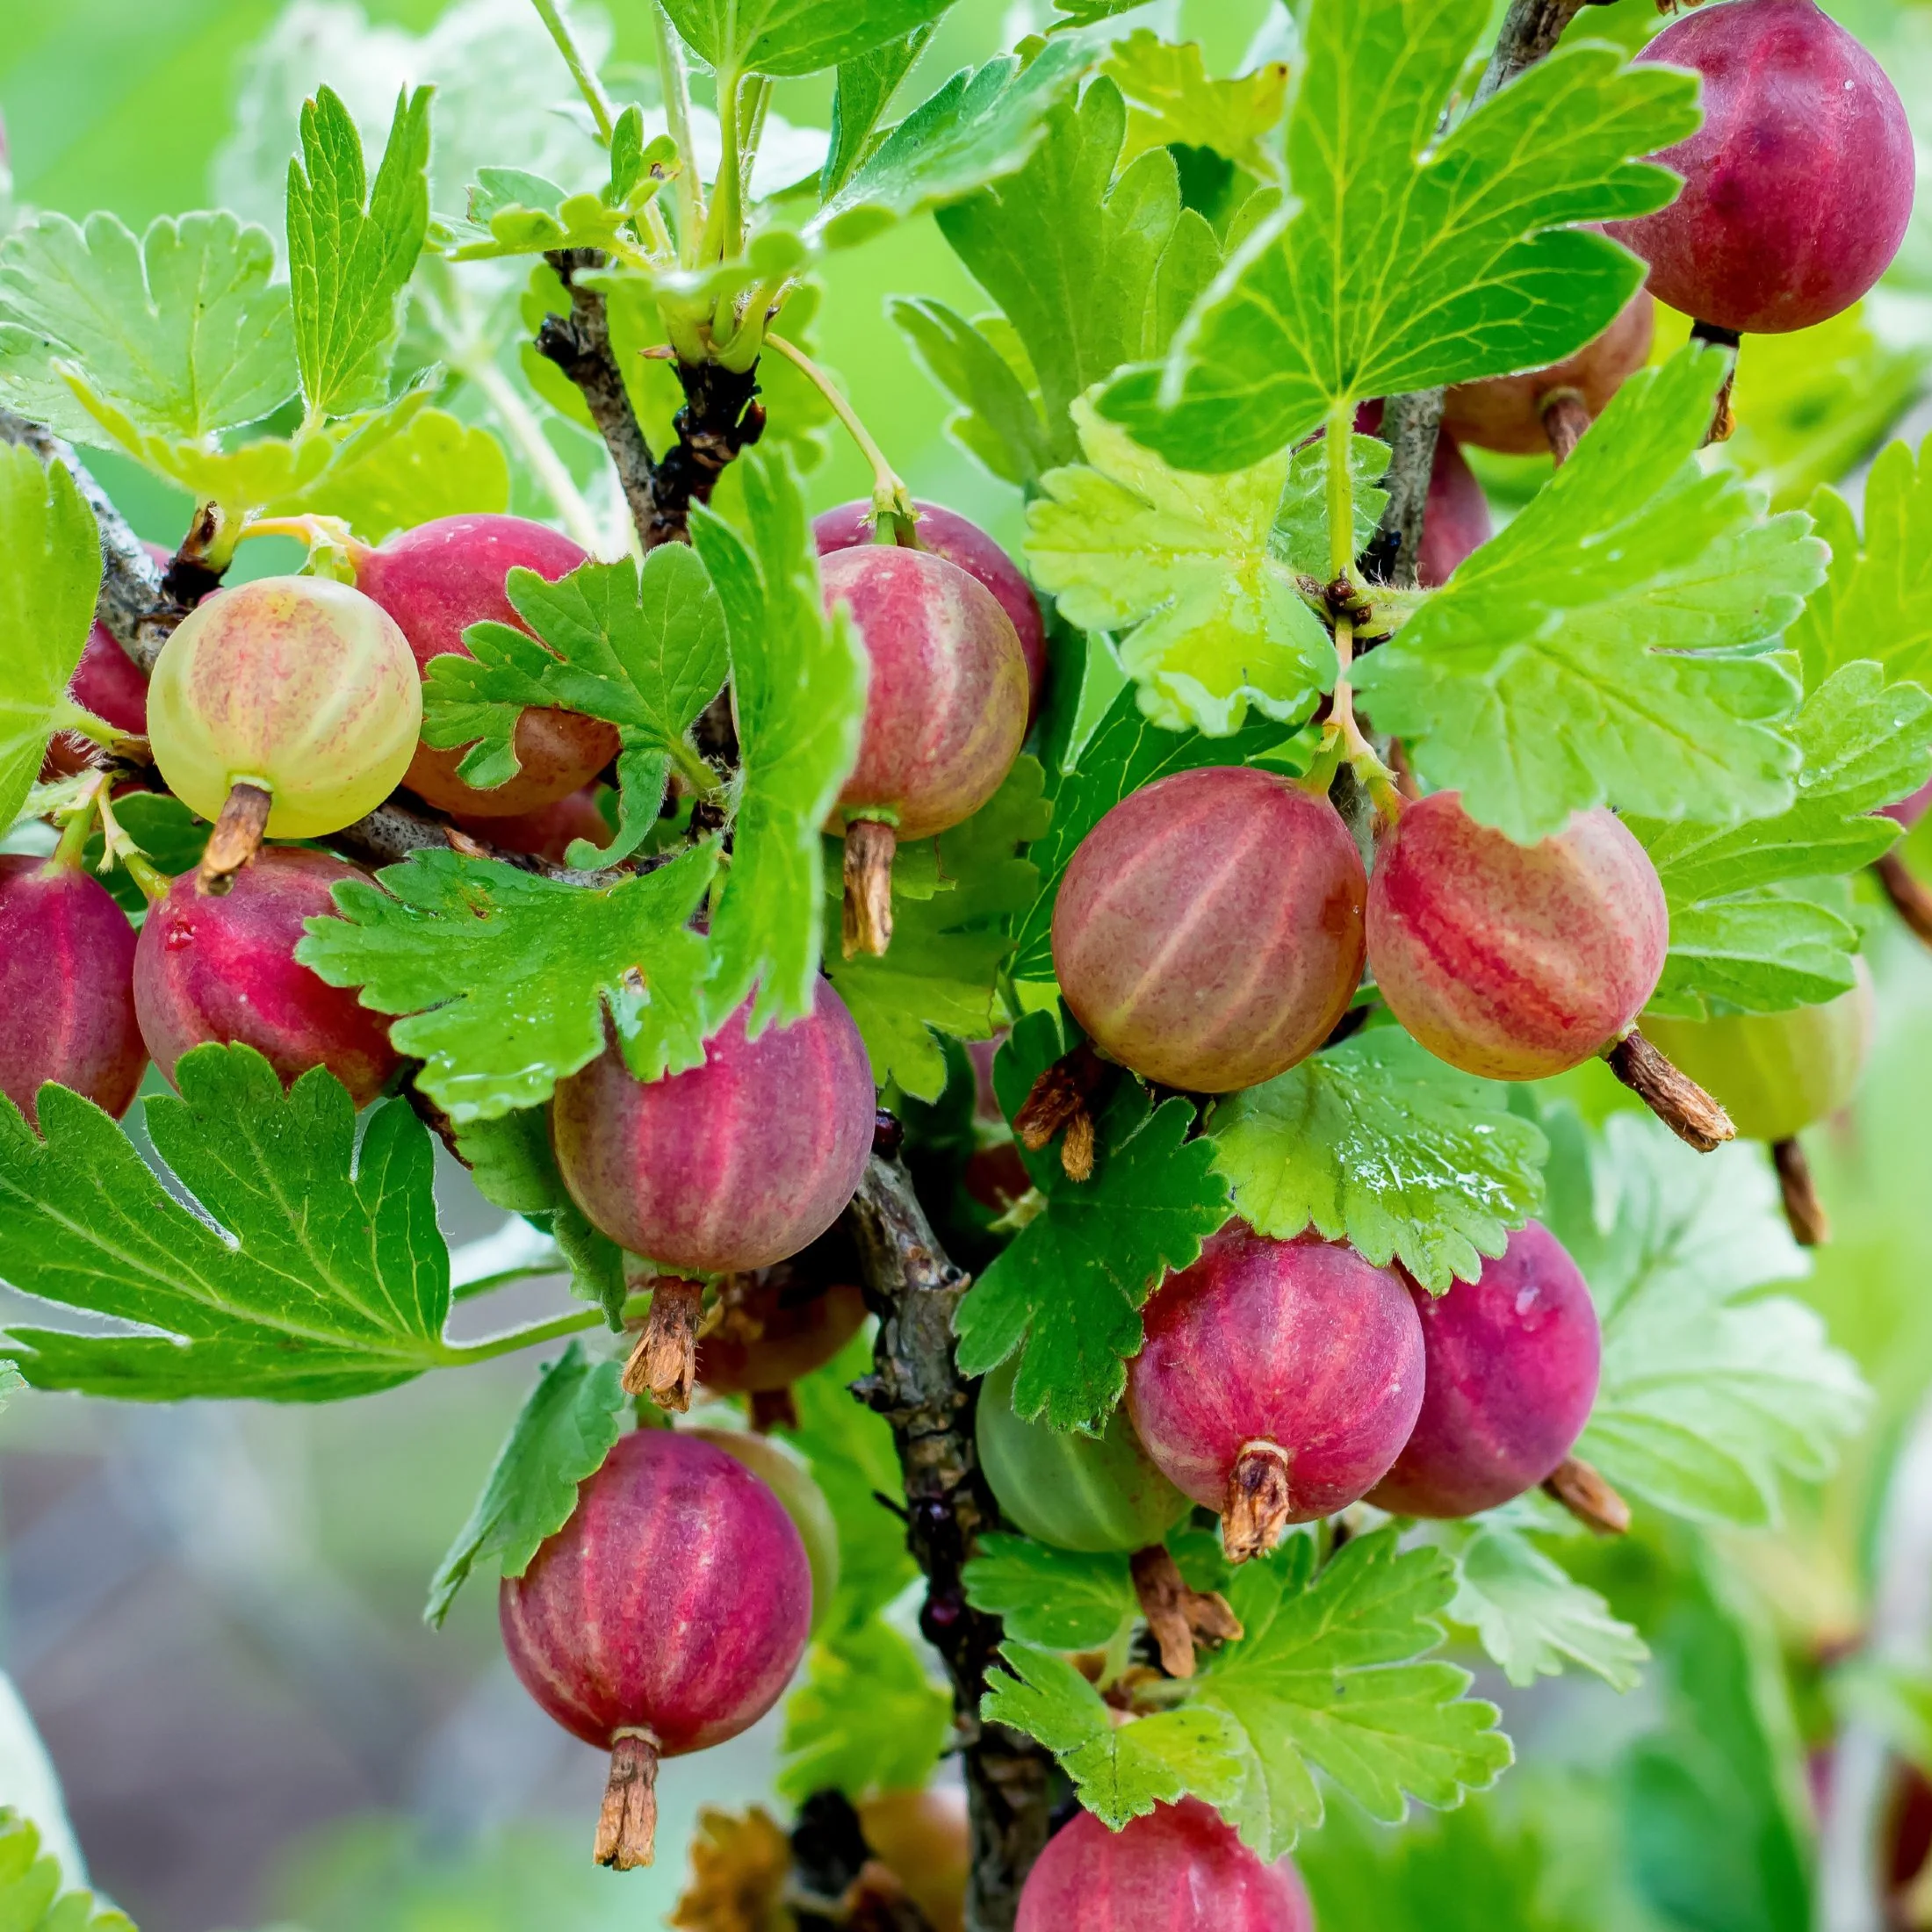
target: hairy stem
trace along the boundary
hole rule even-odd
[[[610,103],[594,69],[584,57],[554,0],[533,0],[533,4],[562,56],[592,114],[600,141],[607,149],[611,144],[615,124]]]
[[[848,1212],[871,1308],[880,1318],[873,1373],[854,1390],[890,1422],[898,1445],[909,1503],[908,1544],[929,1582],[920,1627],[943,1656],[952,1680],[970,1808],[973,1856],[965,1907],[967,1932],[1012,1932],[1021,1885],[1048,1836],[1052,1758],[1032,1739],[979,1719],[979,1703],[1003,1633],[1000,1620],[967,1603],[960,1572],[978,1536],[999,1525],[997,1508],[977,1464],[974,1438],[975,1385],[958,1372],[952,1324],[969,1279],[944,1255],[897,1155],[876,1151]],[[882,1115],[882,1146],[895,1145],[897,1124]]]

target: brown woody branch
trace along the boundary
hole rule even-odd
[[[570,292],[571,314],[547,315],[537,332],[536,347],[577,386],[612,458],[642,544],[647,551],[667,542],[687,540],[689,511],[694,503],[708,503],[723,471],[742,449],[759,439],[765,422],[756,399],[756,371],[736,372],[712,363],[676,364],[687,400],[673,422],[678,438],[661,460],[654,458],[635,415],[609,337],[607,306],[602,292],[580,285],[579,274],[604,265],[600,250],[580,249],[551,251],[545,256]]]
[[[920,1627],[944,1658],[952,1681],[970,1807],[972,1843],[966,1916],[968,1932],[1011,1932],[1024,1878],[1048,1838],[1052,1759],[1043,1748],[1019,1733],[980,1720],[979,1705],[1003,1632],[999,1618],[971,1607],[960,1575],[978,1536],[998,1526],[998,1512],[977,1460],[974,1436],[975,1388],[956,1368],[953,1317],[970,1282],[940,1246],[896,1151],[898,1124],[883,1115],[880,1142],[847,1214],[863,1268],[869,1303],[879,1318],[874,1373],[854,1387],[857,1394],[891,1424],[906,1485],[909,1546],[928,1581]]]

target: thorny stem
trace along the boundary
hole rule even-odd
[[[668,132],[678,150],[680,163],[674,184],[678,210],[678,243],[680,264],[689,268],[696,263],[698,242],[706,219],[701,184],[696,171],[692,135],[688,76],[681,45],[660,0],[652,0],[651,7],[660,85]]]
[[[823,395],[866,459],[873,472],[872,501],[875,517],[891,519],[900,535],[898,540],[916,545],[916,513],[908,489],[844,393],[824,370],[795,344],[777,335],[767,335],[766,345],[793,364]]]
[[[595,72],[577,46],[569,27],[554,0],[531,0],[534,6],[557,47],[592,113],[601,144],[609,149],[613,137],[615,122],[610,102]]]

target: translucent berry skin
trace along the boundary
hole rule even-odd
[[[1721,1101],[1741,1136],[1772,1141],[1785,1139],[1842,1108],[1851,1099],[1869,1056],[1876,1014],[1869,975],[1860,959],[1858,984],[1832,1001],[1778,1013],[1725,1015],[1701,1021],[1646,1017],[1644,1034],[1683,1071]]]
[[[83,1094],[117,1118],[125,1114],[139,1089],[148,1057],[136,1018],[133,990],[136,936],[126,915],[105,887],[77,868],[49,870],[46,861],[33,856],[0,854],[0,1090],[37,1126],[36,1093],[50,1079]]]
[[[1334,809],[1278,775],[1244,767],[1212,767],[1173,774],[1130,795],[1105,816],[1078,847],[1059,886],[1051,930],[1056,973],[1069,1006],[1092,1038],[1110,1055],[1143,1077],[1192,1092],[1228,1092],[1267,1079],[1294,1065],[1321,1043],[1346,1010],[1362,973],[1366,879],[1359,854]]]
[[[821,1490],[800,1457],[771,1438],[745,1431],[696,1429],[686,1432],[695,1438],[711,1443],[739,1462],[772,1490],[798,1532],[807,1560],[812,1590],[811,1629],[816,1633],[832,1607],[840,1575],[837,1525]]]
[[[1561,833],[1525,847],[1467,816],[1455,793],[1438,793],[1407,808],[1379,852],[1368,893],[1366,950],[1377,984],[1395,1016],[1431,1053],[1465,1071],[1498,1079],[1533,1079],[1559,1073],[1599,1053],[1626,1033],[1658,983],[1668,947],[1668,912],[1655,870],[1637,840],[1611,813],[1600,809],[1576,814]]]
[[[1032,710],[1036,712],[1047,668],[1047,651],[1043,616],[1032,586],[1008,552],[984,530],[956,512],[923,500],[915,500],[919,544],[925,549],[967,571],[992,594],[1014,626],[1028,673]],[[848,502],[818,516],[812,526],[820,557],[875,543],[876,516],[869,498]]]
[[[624,1247],[677,1272],[729,1272],[768,1266],[797,1251],[825,1231],[848,1203],[873,1144],[875,1092],[864,1047],[848,1012],[827,983],[818,982],[813,1013],[789,1027],[769,1027],[754,1042],[746,1040],[742,1006],[708,1043],[703,1065],[648,1085],[631,1076],[616,1044],[558,1087],[551,1114],[554,1145],[568,1190],[595,1226]]]
[[[984,1378],[976,1410],[978,1457],[1005,1518],[1029,1538],[1067,1550],[1090,1553],[1131,1552],[1159,1542],[1189,1509],[1188,1500],[1166,1479],[1142,1445],[1125,1411],[1116,1409],[1100,1437],[1054,1430],[1044,1421],[1025,1422],[1011,1408],[1018,1360],[1010,1360]]]
[[[461,638],[465,628],[487,619],[528,631],[507,596],[508,572],[521,566],[553,582],[586,561],[588,553],[568,537],[528,519],[500,515],[465,515],[438,519],[396,535],[357,559],[357,587],[383,607],[400,627],[422,672],[437,654],[472,655]],[[455,775],[467,746],[443,750],[417,746],[403,782],[418,796],[437,808],[482,818],[526,814],[579,790],[616,755],[620,742],[613,725],[561,710],[530,708],[519,717],[514,744],[522,769],[504,785],[483,790]]]
[[[1268,1866],[1242,1842],[1234,1829],[1200,1800],[1190,1798],[1135,1819],[1116,1834],[1084,1811],[1051,1838],[1027,1879],[1019,1905],[1014,1932],[1313,1932],[1313,1917],[1299,1876],[1287,1858]]]
[[[354,989],[331,987],[292,956],[311,917],[335,915],[332,887],[361,873],[326,854],[295,847],[267,847],[235,876],[231,890],[220,898],[198,892],[193,871],[177,876],[142,926],[134,962],[134,1002],[148,1050],[169,1080],[182,1054],[206,1042],[248,1044],[263,1054],[286,1085],[316,1065],[325,1066],[344,1085],[358,1109],[376,1099],[401,1063],[387,1036],[388,1018],[360,1005]]]
[[[1511,1235],[1502,1258],[1486,1259],[1477,1282],[1457,1281],[1440,1298],[1411,1286],[1423,1330],[1426,1366],[1424,1400],[1416,1427],[1388,1475],[1369,1494],[1369,1502],[1395,1514],[1434,1517],[1462,1517],[1496,1506],[1539,1483],[1558,1467],[1583,1429],[1597,1388],[1601,1349],[1599,1324],[1588,1286],[1564,1247],[1533,1221]]]
[[[1128,1400],[1131,1418],[1148,1452],[1170,1481],[1195,1502],[1219,1509],[1241,1451],[1250,1443],[1272,1442],[1287,1453],[1293,1523],[1330,1514],[1365,1496],[1391,1467],[1414,1426],[1424,1396],[1424,1344],[1420,1319],[1403,1280],[1342,1244],[1270,1239],[1236,1221],[1209,1239],[1194,1265],[1169,1278],[1145,1309],[1146,1344],[1128,1366]]]
[[[842,791],[833,829],[875,807],[892,812],[901,841],[941,832],[970,817],[996,792],[1018,755],[1026,729],[1030,691],[1025,661],[1013,625],[991,592],[968,572],[933,553],[877,544],[835,552],[820,566],[825,604],[847,608],[859,628],[871,667],[859,759]]]
[[[562,1529],[544,1544],[523,1577],[504,1579],[500,1593],[500,1622],[508,1660],[523,1686],[554,1720],[587,1743],[609,1748],[620,1727],[648,1727],[665,1757],[707,1748],[741,1733],[776,1702],[804,1649],[811,1612],[811,1575],[800,1535],[771,1489],[725,1450],[693,1435],[646,1427],[620,1438],[602,1467],[580,1487],[575,1510]]]
[[[349,585],[312,576],[267,577],[212,594],[184,619],[161,651],[148,688],[149,733],[155,760],[170,789],[201,817],[214,819],[235,782],[247,780],[267,787],[273,799],[266,830],[276,838],[316,838],[346,826],[380,804],[403,778],[421,723],[421,687],[403,635],[381,608]]]
[[[740,1305],[763,1329],[754,1338],[734,1333],[729,1324],[704,1337],[698,1344],[697,1378],[708,1388],[718,1394],[761,1393],[782,1389],[830,1361],[861,1327],[867,1315],[864,1296],[856,1283],[791,1280],[782,1265],[760,1273],[773,1278],[756,1281]]]
[[[970,1863],[970,1842],[965,1793],[957,1788],[929,1786],[920,1791],[886,1792],[860,1799],[855,1806],[866,1845],[893,1871],[934,1932],[962,1932],[965,1888]]]
[[[1871,54],[1809,0],[1740,0],[1681,17],[1648,43],[1638,60],[1689,69],[1700,76],[1703,124],[1693,135],[1652,158],[1685,177],[1682,194],[1666,208],[1634,220],[1610,224],[1607,232],[1646,260],[1656,299],[1683,313],[1741,333],[1780,333],[1807,328],[1839,314],[1868,292],[1893,258],[1907,230],[1914,195],[1914,160],[1909,122],[1896,91]]]
[[[1443,429],[1460,443],[1510,454],[1545,454],[1550,448],[1541,406],[1553,393],[1568,388],[1579,393],[1592,422],[1599,415],[1626,379],[1647,362],[1654,335],[1654,300],[1647,290],[1640,290],[1605,330],[1570,357],[1543,370],[1453,386],[1446,391]]]
[[[515,815],[483,816],[459,812],[451,814],[457,824],[484,841],[507,851],[531,854],[554,864],[565,864],[568,847],[574,840],[581,839],[600,848],[609,846],[614,835],[597,803],[595,786],[585,786],[551,804]]]

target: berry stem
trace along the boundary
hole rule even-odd
[[[842,922],[841,941],[843,955],[848,959],[859,955],[879,957],[886,953],[892,934],[891,877],[897,843],[896,828],[882,820],[859,817],[847,822],[844,837]]]
[[[1701,1152],[1708,1152],[1735,1137],[1735,1128],[1720,1103],[1676,1068],[1634,1027],[1603,1055],[1615,1076],[1636,1094],[1681,1139]]]
[[[917,514],[907,488],[840,388],[820,367],[793,342],[775,335],[766,336],[766,345],[790,361],[820,391],[869,463],[873,472],[872,500],[875,517],[892,520],[896,541],[907,547],[920,548],[916,534]]]
[[[1582,393],[1573,387],[1558,387],[1542,400],[1541,416],[1554,465],[1559,468],[1568,460],[1592,422]]]
[[[1156,1543],[1132,1554],[1130,1572],[1141,1608],[1157,1645],[1163,1669],[1173,1678],[1186,1679],[1194,1675],[1196,1640],[1210,1643],[1236,1640],[1244,1633],[1239,1620],[1219,1592],[1196,1593],[1186,1582],[1167,1547]]]
[[[1265,1554],[1273,1548],[1288,1525],[1293,1512],[1288,1453],[1272,1441],[1258,1440],[1244,1444],[1230,1473],[1222,1510],[1223,1543],[1229,1561],[1238,1564]]]
[[[1728,366],[1714,399],[1712,420],[1705,439],[1705,445],[1728,441],[1736,427],[1732,400],[1741,339],[1737,331],[1700,321],[1695,322],[1691,331],[1693,340],[1729,350]]]
[[[224,803],[198,869],[197,891],[219,897],[229,890],[234,876],[254,858],[261,845],[273,803],[270,793],[262,786],[244,780],[234,783]]]
[[[595,73],[583,55],[554,0],[532,0],[533,5],[557,47],[592,114],[600,144],[607,149],[611,146],[615,125],[611,105]]]
[[[1874,862],[1872,869],[1892,907],[1916,938],[1932,948],[1932,888],[1928,888],[1912,873],[1903,858],[1895,851],[1887,852]]]
[[[653,1863],[657,1809],[655,1785],[659,1759],[658,1738],[646,1727],[621,1728],[613,1738],[609,1777],[595,1835],[595,1862],[621,1871],[649,1866]]]
[[[98,807],[104,799],[107,774],[97,770],[86,779],[66,818],[54,850],[41,869],[44,876],[81,870]]]
[[[623,1372],[622,1387],[632,1396],[647,1395],[660,1408],[687,1413],[696,1382],[696,1337],[703,1309],[703,1286],[700,1282],[673,1275],[660,1275],[654,1284],[648,1318]]]
[[[1597,1534],[1625,1534],[1630,1527],[1631,1512],[1626,1502],[1590,1464],[1572,1454],[1541,1485],[1545,1491]]]
[[[1830,1222],[1816,1191],[1807,1158],[1799,1140],[1794,1136],[1772,1142],[1770,1150],[1780,1187],[1782,1203],[1793,1239],[1803,1247],[1823,1245],[1830,1237]]]

